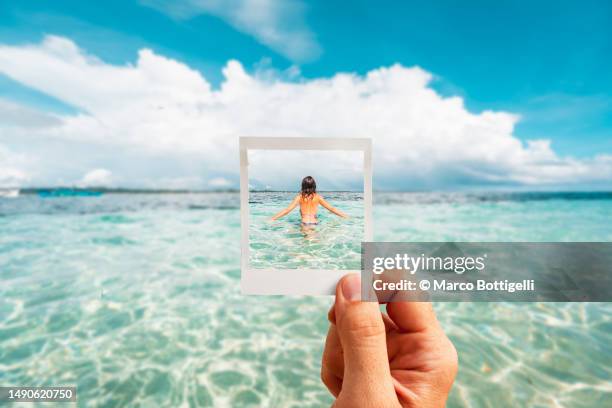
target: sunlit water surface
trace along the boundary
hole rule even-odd
[[[289,205],[297,193],[281,192],[251,192],[249,200],[250,224],[249,233],[250,255],[250,266],[254,268],[295,269],[335,269],[360,270],[361,249],[364,233],[364,219],[363,194],[351,192],[320,192],[326,201],[349,216],[349,219],[340,218],[319,205],[317,216],[318,225],[313,226],[302,226],[299,206],[288,215],[278,220],[271,222],[269,218]]]
[[[237,194],[149,195],[108,194],[101,197],[49,198],[26,196],[0,201],[0,385],[78,385],[78,406],[249,406],[302,407],[328,405],[333,401],[319,379],[320,359],[327,326],[326,315],[330,298],[242,297],[239,291],[240,226]],[[449,407],[601,407],[609,405],[612,395],[612,307],[607,303],[588,304],[446,303],[434,305],[441,323],[457,347],[460,358],[459,373],[449,401]],[[612,241],[612,197],[608,195],[546,195],[380,194],[375,196],[375,239],[393,241]]]

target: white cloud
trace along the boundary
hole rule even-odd
[[[329,78],[294,81],[248,74],[237,60],[228,62],[223,71],[225,78],[219,90],[214,90],[200,73],[179,62],[142,49],[135,64],[119,65],[107,64],[81,50],[69,39],[49,36],[40,45],[0,46],[0,73],[78,108],[84,113],[59,116],[53,125],[29,128],[14,126],[1,131],[0,142],[21,143],[22,151],[46,151],[47,144],[53,143],[55,155],[48,153],[37,165],[42,169],[56,168],[58,163],[70,162],[70,147],[80,145],[79,169],[103,166],[124,181],[134,178],[132,171],[142,163],[176,172],[168,178],[188,180],[196,174],[211,180],[222,176],[237,186],[238,163],[237,144],[239,135],[346,137],[372,137],[374,146],[375,188],[436,188],[450,186],[474,185],[611,183],[612,179],[612,158],[604,155],[580,160],[556,155],[548,140],[533,140],[524,144],[512,134],[518,115],[499,111],[469,112],[459,97],[443,98],[428,86],[431,74],[418,67],[408,68],[398,65],[372,70],[364,76],[342,73]],[[291,160],[280,156],[275,166],[293,166]],[[65,146],[64,158],[57,153],[62,142]],[[97,157],[87,165],[88,154]],[[195,188],[206,185],[198,178]],[[163,180],[157,173],[151,180]]]
[[[346,151],[269,151],[256,150],[249,152],[248,158],[249,168],[249,180],[254,188],[259,189],[288,190],[300,189],[301,181],[305,176],[311,176],[315,178],[319,190],[356,190],[361,191],[363,187],[363,153]]]
[[[314,35],[305,23],[304,16],[306,7],[302,1],[298,0],[182,0],[173,1],[153,0],[141,0],[142,4],[153,8],[178,19],[189,19],[202,14],[209,14],[220,18],[236,29],[255,38],[261,43],[294,61],[301,62],[315,58],[322,52]]]
[[[223,188],[230,187],[234,184],[231,181],[223,177],[216,177],[209,180],[208,184],[210,187],[217,188]]]
[[[17,154],[11,151],[7,148],[1,145],[0,146],[0,188],[4,188],[19,187],[30,180],[30,175],[23,168],[27,163],[27,158],[23,155]]]
[[[62,124],[61,120],[54,115],[48,114],[16,104],[10,101],[0,98],[0,129],[7,127],[30,128],[42,127],[44,128]]]
[[[78,184],[82,186],[89,187],[109,187],[112,183],[112,172],[106,169],[100,168],[98,169],[94,169],[86,173],[83,177]]]
[[[5,188],[18,187],[22,185],[29,180],[28,174],[16,168],[6,167],[0,167],[0,188]]]

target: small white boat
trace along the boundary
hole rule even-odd
[[[19,189],[0,189],[0,198],[15,198],[19,196]]]

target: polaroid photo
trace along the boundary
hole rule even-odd
[[[352,138],[297,138],[241,137],[240,142],[241,256],[241,288],[243,294],[274,295],[332,295],[339,279],[347,273],[359,273],[361,268],[361,242],[372,240],[372,163],[371,140]]]

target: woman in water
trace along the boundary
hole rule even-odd
[[[271,220],[276,220],[290,213],[298,204],[300,205],[301,221],[303,226],[312,226],[317,224],[317,220],[316,216],[317,210],[319,204],[334,214],[343,218],[349,218],[346,214],[330,205],[323,197],[316,192],[316,183],[313,177],[307,176],[302,181],[301,192],[293,200],[289,206],[272,217]]]

